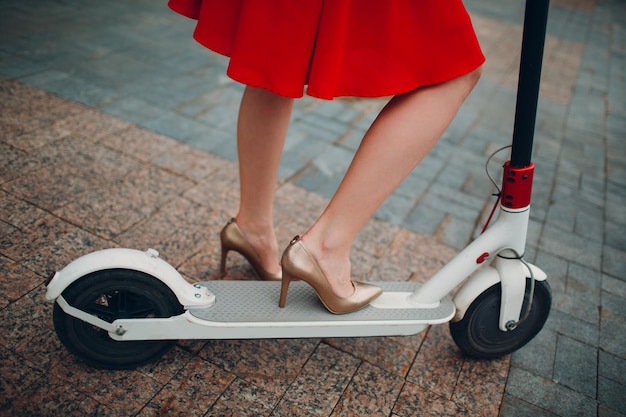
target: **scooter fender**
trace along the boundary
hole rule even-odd
[[[456,293],[452,300],[456,308],[455,314],[451,321],[453,322],[457,322],[463,319],[468,308],[475,299],[486,290],[500,281],[500,277],[498,271],[491,266],[484,266],[484,267],[473,273]]]
[[[205,288],[188,282],[168,263],[159,257],[158,252],[152,248],[145,251],[123,248],[112,248],[93,252],[78,258],[70,263],[61,270],[54,273],[47,285],[46,299],[55,300],[61,295],[63,291],[75,281],[89,274],[100,270],[113,269],[125,269],[134,270],[145,273],[161,281],[171,289],[183,307],[188,308],[208,307],[216,301],[214,295]]]
[[[453,302],[456,308],[455,316],[450,321],[457,322],[463,319],[467,310],[473,301],[485,291],[492,286],[500,282],[501,280],[500,272],[494,266],[485,266],[472,274],[457,292],[453,298]],[[525,270],[524,275],[528,277],[531,275],[527,268],[531,268],[533,279],[540,281],[544,281],[547,277],[544,271],[532,264],[528,263],[524,265],[517,261]]]

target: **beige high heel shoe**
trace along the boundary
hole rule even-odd
[[[313,287],[322,303],[331,313],[338,314],[350,313],[366,306],[382,294],[382,289],[373,285],[353,280],[354,292],[350,297],[345,298],[337,296],[334,292],[316,260],[304,246],[299,236],[295,236],[283,254],[281,261],[283,273],[279,307],[283,308],[285,306],[288,287],[291,281],[298,280],[303,280]]]
[[[250,264],[258,277],[263,280],[270,281],[279,281],[282,277],[282,273],[271,273],[265,270],[258,255],[236,223],[235,218],[231,218],[222,230],[220,234],[221,246],[221,270],[222,274],[226,274],[226,260],[228,252],[232,250],[241,254]]]

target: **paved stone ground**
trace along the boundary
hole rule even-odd
[[[26,0],[19,2],[0,1],[0,315],[9,331],[0,343],[1,413],[9,415],[168,415],[352,415],[625,416],[625,271],[626,3],[616,0],[552,0],[533,158],[537,166],[526,258],[547,271],[555,300],[546,328],[526,347],[501,360],[485,362],[462,358],[443,325],[413,337],[334,340],[182,342],[160,362],[134,371],[113,372],[91,369],[65,352],[52,330],[50,305],[43,303],[43,277],[76,257],[100,247],[155,247],[190,280],[215,279],[219,255],[215,234],[236,208],[235,120],[242,88],[224,76],[226,59],[207,52],[190,39],[193,23],[167,10],[164,3],[144,0],[96,2]],[[481,82],[435,149],[386,202],[361,235],[354,254],[355,275],[373,280],[424,280],[477,235],[492,204],[492,187],[484,173],[484,161],[494,150],[510,143],[524,2],[509,0],[476,0],[467,2],[488,60]],[[304,97],[296,106],[281,167],[277,206],[281,242],[306,228],[334,191],[360,139],[384,101],[343,99],[324,101]],[[249,278],[249,266],[237,258],[228,278]],[[490,168],[496,178],[505,155],[498,154]],[[297,219],[289,214],[306,203]]]

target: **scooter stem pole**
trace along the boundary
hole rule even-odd
[[[529,166],[531,160],[538,99],[548,14],[549,0],[527,0],[526,3],[517,94],[516,109],[511,156],[511,167],[520,168]]]

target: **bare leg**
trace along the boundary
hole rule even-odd
[[[293,106],[293,99],[282,97],[259,88],[246,87],[241,102],[238,121],[238,149],[240,184],[240,203],[237,217],[237,223],[261,259],[263,266],[268,272],[275,273],[280,271],[278,248],[273,226],[273,201],[278,169]]]
[[[447,128],[480,76],[480,69],[469,74],[441,84],[418,89],[408,93],[394,97],[381,112],[366,134],[341,184],[323,214],[303,237],[303,242],[318,262],[337,296],[349,297],[354,290],[350,280],[350,247],[358,232],[392,192],[427,154]]]

